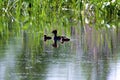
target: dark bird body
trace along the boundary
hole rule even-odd
[[[56,40],[60,41],[61,39],[62,43],[65,42],[70,41],[70,39],[64,36],[57,36],[57,30],[53,30],[52,32],[54,35],[54,40]]]
[[[52,39],[52,38],[46,35],[44,35],[44,41],[46,41]]]
[[[53,30],[52,32],[54,35],[54,40],[56,40],[60,41],[62,37],[61,36],[57,36],[57,30]]]
[[[70,39],[66,37],[62,37],[61,42],[62,43],[70,41]]]

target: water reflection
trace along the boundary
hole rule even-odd
[[[22,36],[16,37],[10,37],[10,39],[5,43],[1,43],[0,50],[0,71],[1,69],[0,76],[0,80],[19,80],[17,79],[26,80],[30,80],[28,79],[35,80],[85,80],[118,80],[119,78],[119,69],[120,71],[119,65],[120,61],[119,48],[118,42],[117,42],[120,38],[114,35],[117,33],[111,31],[111,30],[105,33],[104,31],[102,32],[98,32],[92,29],[93,32],[84,33],[80,35],[82,33],[78,33],[77,29],[74,29],[71,36],[71,41],[62,44],[57,40],[52,40],[44,42],[42,38],[37,41],[39,42],[35,42],[37,39],[34,42],[33,36],[35,36],[30,33],[24,32],[23,31]],[[51,47],[51,43],[54,46],[58,48]]]
[[[120,78],[119,73],[120,75],[120,60],[116,61],[115,63],[111,63],[110,66],[110,71],[108,75],[107,80],[119,80]]]
[[[8,40],[9,41],[5,41],[9,44],[5,44],[5,48],[1,48],[0,46],[0,52],[2,50],[5,52],[1,53],[0,54],[4,54],[3,58],[1,59],[0,60],[0,71],[1,69],[0,76],[1,74],[0,79],[1,80],[9,80],[7,79],[11,80],[15,78],[12,74],[13,72],[14,74],[15,69],[14,71],[16,64],[15,65],[16,61],[16,58],[14,57],[18,54],[17,51],[18,51],[21,49],[20,46],[20,44],[17,44],[15,39],[12,39],[11,37],[10,41]],[[18,49],[19,47],[19,50]]]

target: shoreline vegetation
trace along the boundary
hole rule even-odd
[[[116,21],[119,19],[120,15],[120,2],[117,0],[113,0],[105,1],[107,0],[100,1],[98,0],[94,1],[90,1],[84,0],[86,1],[80,0],[65,0],[59,1],[47,0],[41,1],[43,0],[35,0],[37,1],[31,0],[1,0],[0,5],[0,20],[1,22],[0,33],[10,31],[12,30],[17,32],[21,30],[25,30],[29,31],[40,32],[44,30],[44,29],[59,28],[59,29],[63,27],[65,28],[69,28],[72,26],[81,25],[79,26],[84,32],[86,28],[85,26],[86,24],[98,30],[98,29],[107,28],[117,28],[117,24]],[[119,26],[120,24],[120,23],[118,23]],[[15,27],[12,26],[16,25],[15,26]],[[94,25],[96,26],[91,26]]]
[[[86,1],[80,0],[64,0],[60,1],[48,0],[22,0],[1,0],[0,3],[0,37],[4,39],[5,40],[9,39],[9,35],[13,35],[13,34],[17,35],[21,34],[23,37],[27,35],[33,38],[34,45],[37,46],[41,43],[38,42],[44,37],[44,33],[46,35],[50,34],[51,37],[50,31],[54,30],[55,29],[59,30],[60,35],[64,34],[66,36],[71,37],[74,33],[75,35],[80,34],[81,38],[82,43],[83,41],[85,52],[89,46],[93,51],[95,47],[97,49],[98,49],[103,46],[107,46],[106,48],[110,47],[110,50],[113,46],[113,43],[111,42],[115,42],[117,40],[120,30],[119,31],[120,21],[119,23],[120,17],[120,2],[117,0],[104,0],[100,1],[98,0],[92,1],[84,0]],[[84,39],[82,39],[82,37],[85,33]]]

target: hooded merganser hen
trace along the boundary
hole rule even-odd
[[[57,30],[53,30],[52,32],[54,35],[54,40],[59,40],[60,41],[62,37],[61,36],[57,36]]]
[[[59,40],[66,41],[70,41],[70,39],[64,36],[57,36],[57,30],[53,30],[52,32],[54,35],[54,40]]]
[[[52,38],[46,35],[44,35],[44,41],[46,41],[52,39]]]

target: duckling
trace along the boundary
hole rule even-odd
[[[46,41],[52,39],[50,36],[44,35],[44,41]]]
[[[70,41],[70,39],[64,36],[62,36],[61,43],[62,43]]]

